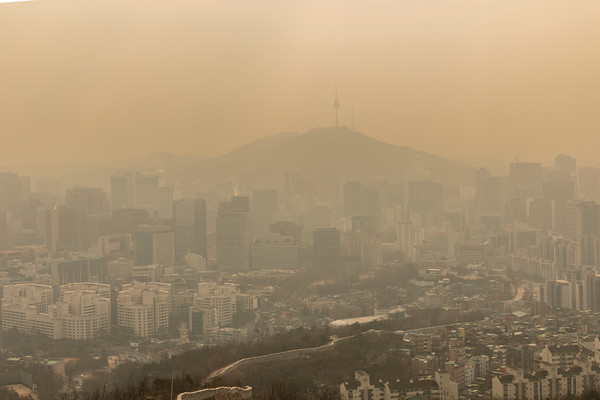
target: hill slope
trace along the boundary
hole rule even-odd
[[[385,143],[344,127],[317,128],[303,134],[291,133],[282,133],[264,138],[234,150],[224,155],[207,161],[203,166],[207,172],[229,174],[275,170],[279,172],[327,169],[340,171],[354,178],[361,179],[371,179],[397,177],[404,173],[417,170],[430,172],[433,177],[446,177],[452,174],[461,174],[471,169],[462,164],[405,146],[396,146]]]

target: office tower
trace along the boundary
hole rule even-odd
[[[520,198],[516,197],[517,198],[512,198],[507,201],[505,207],[505,216],[504,221],[508,224],[515,222],[527,222],[526,205],[525,199]]]
[[[159,197],[158,212],[158,218],[162,220],[169,220],[173,218],[173,205],[174,191],[174,187],[160,187],[158,193]]]
[[[254,190],[251,202],[251,209],[254,215],[255,227],[255,232],[259,234],[267,233],[269,227],[274,221],[275,215],[277,211],[278,205],[277,191],[272,189],[268,190]]]
[[[102,189],[77,186],[66,191],[66,201],[67,207],[78,211],[77,221],[79,225],[79,249],[86,249],[93,245],[97,242],[98,235],[110,233],[111,228],[106,221],[110,218],[108,201],[106,195]],[[96,217],[87,217],[94,214]]]
[[[541,190],[542,174],[541,163],[530,163],[516,162],[510,164],[510,179],[511,187],[515,196],[524,197],[539,195]]]
[[[293,195],[312,196],[314,192],[315,187],[315,183],[314,179],[307,178],[302,174],[298,172],[285,172],[285,181],[286,193]]]
[[[135,174],[133,173],[122,172],[112,176],[111,179],[111,203],[112,209],[127,208],[134,208],[136,204],[135,193]]]
[[[496,176],[492,176],[489,170],[482,168],[475,172],[475,200],[478,209],[482,215],[501,215],[503,208],[507,190],[507,183],[505,177]]]
[[[566,238],[572,240],[579,245],[583,236],[592,235],[598,235],[600,232],[600,217],[599,206],[592,200],[586,199],[588,200],[575,200],[567,202],[567,223]]]
[[[408,183],[408,208],[410,213],[419,214],[422,222],[424,226],[431,225],[438,221],[442,214],[444,202],[443,201],[443,191],[442,184],[429,181],[412,181]]]
[[[555,157],[555,168],[562,172],[569,174],[576,174],[576,158],[568,155],[560,154]]]
[[[581,262],[583,265],[590,266],[600,267],[600,235],[584,235],[581,239]]]
[[[108,213],[110,210],[106,194],[101,188],[92,188],[76,186],[66,191],[66,203],[67,207],[83,211],[84,215]]]
[[[360,198],[361,184],[356,181],[350,181],[345,183],[343,188],[344,204],[344,215],[348,217],[359,213],[361,209]]]
[[[148,224],[149,220],[148,211],[143,209],[123,208],[119,209],[112,210],[113,224],[113,233],[124,233],[135,234],[139,225]]]
[[[319,228],[313,232],[313,249],[312,264],[313,268],[323,269],[326,268],[338,268],[341,264],[341,237],[339,229],[334,228]]]
[[[370,237],[378,237],[379,233],[379,220],[377,215],[352,215],[352,232],[362,232],[366,233]]]
[[[250,211],[248,197],[234,197],[228,202],[220,202],[216,222],[216,235],[217,261],[219,269],[232,271],[249,269],[250,265],[250,251],[254,238],[254,230],[253,217]]]
[[[174,232],[170,226],[162,225],[140,225],[135,235],[135,243],[136,265],[143,266],[153,264],[160,264],[166,266],[172,266],[174,262],[175,252],[175,245]]]
[[[366,215],[382,215],[382,210],[387,203],[394,200],[398,194],[384,182],[375,184],[364,185],[355,181],[350,181],[345,183],[343,188],[344,198],[344,215],[348,217],[361,214]]]
[[[84,217],[83,212],[75,208],[61,207],[46,209],[45,224],[46,232],[45,236],[47,249],[52,252],[69,251],[75,251],[84,249],[85,235],[85,223],[83,223]]]
[[[364,267],[375,267],[381,264],[382,260],[381,242],[379,236],[379,219],[377,215],[354,215],[352,218],[352,232],[356,235],[353,235],[353,247],[358,247],[361,263]],[[356,249],[351,252],[355,255]]]
[[[8,213],[5,211],[0,211],[0,251],[7,250],[13,246],[10,245],[8,227]]]
[[[269,229],[269,233],[275,233],[281,236],[292,237],[294,241],[293,243],[298,244],[302,244],[302,227],[294,222],[290,221],[278,221],[270,225]]]
[[[98,244],[98,238],[101,236],[105,236],[111,234],[113,230],[112,221],[113,223],[112,216],[109,212],[104,214],[91,214],[85,216],[84,249],[87,249]]]
[[[567,202],[575,197],[575,183],[568,181],[555,181],[553,182],[546,182],[542,183],[542,196],[553,201],[554,201],[554,214],[555,230],[562,234],[566,233],[567,217]]]
[[[600,168],[586,167],[580,169],[579,174],[579,181],[578,188],[580,194],[592,199],[596,201],[600,201]]]
[[[60,286],[71,283],[84,282],[91,282],[104,283],[106,280],[106,260],[102,257],[76,256],[68,258],[56,258],[51,261],[51,274],[53,282]]]
[[[404,254],[405,260],[410,261],[415,260],[414,241],[414,234],[411,221],[409,220],[404,220],[397,223],[397,236],[398,250]]]
[[[134,282],[134,283],[123,286],[123,290],[118,293],[117,298],[117,324],[137,337],[151,337],[167,330],[169,322],[169,316],[171,313],[171,285],[164,283],[148,283]]]
[[[340,197],[340,175],[338,171],[324,169],[320,169],[316,174],[315,181],[314,195],[319,201],[331,203],[336,203]]]
[[[206,259],[208,255],[207,250],[207,231],[206,208],[206,201],[202,199],[185,199],[173,202],[173,212],[175,232],[175,238],[176,254],[177,258],[183,257],[186,253],[191,252],[200,255]]]
[[[529,226],[533,228],[540,229],[545,232],[549,232],[554,230],[554,202],[551,200],[544,197],[535,197],[529,204],[529,216],[528,218]]]
[[[546,297],[545,302],[553,307],[558,307],[570,309],[573,308],[573,300],[571,284],[570,282],[561,280],[552,280],[546,282],[546,291],[545,289]]]
[[[515,223],[508,225],[508,249],[511,254],[517,255],[524,251],[527,253],[532,246],[536,246],[541,242],[542,234],[540,230],[529,228],[527,224],[513,222]]]
[[[19,202],[29,200],[30,196],[30,178],[28,177],[18,176],[18,174],[9,172],[0,173],[0,211],[11,211]]]
[[[135,179],[135,191],[136,207],[143,207],[158,208],[159,175],[136,174]]]
[[[129,172],[121,172],[111,177],[111,201],[113,209],[124,208],[136,208],[158,209],[159,205],[159,176],[155,174],[144,174]]]

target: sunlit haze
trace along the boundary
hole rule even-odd
[[[409,146],[443,156],[467,159],[522,159],[549,161],[560,151],[575,155],[584,163],[593,164],[600,141],[600,93],[600,4],[596,1],[448,1],[313,1],[287,2],[258,0],[253,2],[105,0],[42,0],[18,4],[3,4],[0,8],[0,130],[4,144],[0,150],[1,164],[114,160],[160,152],[208,157],[217,156],[256,139],[284,131],[303,132],[315,127],[334,125],[333,100],[336,80],[340,99],[340,122],[365,134],[391,144]]]

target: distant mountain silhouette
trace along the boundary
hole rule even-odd
[[[226,179],[235,179],[241,175],[269,182],[283,182],[284,173],[288,171],[311,172],[330,170],[339,172],[341,181],[352,179],[368,182],[383,179],[393,181],[419,179],[446,180],[472,182],[474,168],[462,163],[403,146],[396,146],[375,139],[342,126],[338,127],[316,128],[303,134],[293,133],[280,133],[260,139],[215,158],[204,158],[171,154],[162,152],[120,161],[42,166],[47,175],[60,174],[64,187],[80,184],[91,186],[108,187],[110,176],[117,171],[165,171],[169,182],[184,182],[201,181],[217,183]],[[38,175],[38,170],[23,167],[20,171],[26,174]]]
[[[203,161],[203,169],[209,173],[232,175],[239,173],[275,171],[282,173],[286,171],[319,170],[326,169],[340,171],[355,179],[399,178],[401,174],[409,172],[428,172],[432,178],[443,178],[458,174],[462,175],[472,169],[463,164],[404,146],[396,146],[375,139],[342,126],[341,127],[317,128],[303,134],[291,133],[282,133],[266,137],[240,147],[221,156]]]

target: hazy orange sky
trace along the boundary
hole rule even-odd
[[[597,0],[562,1],[458,0],[329,1],[85,0],[40,0],[27,3],[0,4],[0,164],[33,162],[123,159],[159,151],[202,156],[218,155],[257,138],[283,131],[301,131],[334,124],[333,101],[334,81],[339,85],[341,123],[350,125],[352,104],[356,129],[384,141],[454,157],[487,157],[513,159],[525,144],[521,159],[549,160],[558,152],[573,154],[588,163],[595,162],[600,142],[600,5]]]

